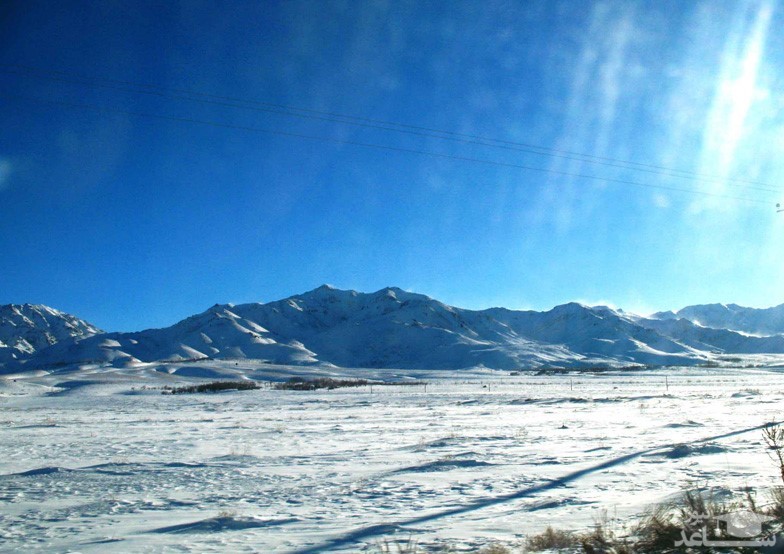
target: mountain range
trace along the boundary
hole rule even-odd
[[[411,369],[458,369],[472,367],[507,369],[630,365],[691,365],[709,362],[720,356],[739,354],[784,354],[784,305],[764,310],[717,304],[687,307],[677,312],[662,312],[645,317],[607,307],[568,303],[543,312],[503,309],[468,310],[449,306],[429,297],[392,287],[369,293],[341,290],[325,285],[306,293],[263,304],[217,305],[166,328],[127,333],[105,332],[78,318],[41,305],[0,305],[0,365],[6,372],[91,363],[126,367],[150,362],[204,359],[254,359],[276,364]]]

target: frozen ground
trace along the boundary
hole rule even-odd
[[[777,472],[763,448],[758,425],[784,418],[784,372],[776,369],[677,369],[593,375],[517,376],[482,371],[461,373],[461,381],[436,377],[444,373],[421,372],[431,383],[426,387],[377,387],[315,392],[255,391],[165,396],[156,390],[140,390],[185,381],[185,374],[214,378],[246,373],[256,378],[280,378],[283,373],[315,370],[253,366],[232,364],[149,366],[128,370],[69,372],[0,378],[0,549],[5,552],[323,552],[361,552],[389,540],[414,538],[422,545],[450,544],[464,549],[497,541],[513,545],[550,525],[571,529],[587,528],[606,514],[619,530],[652,503],[664,500],[686,487],[763,488],[777,484]]]

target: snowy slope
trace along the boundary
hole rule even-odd
[[[685,319],[705,327],[738,331],[744,333],[764,336],[778,334],[784,334],[784,304],[769,308],[761,309],[743,307],[736,304],[706,304],[685,307],[677,312],[661,312],[651,315],[652,319],[668,320]]]
[[[602,306],[592,308],[578,303],[570,303],[553,308],[547,312],[521,312],[496,308],[484,311],[496,319],[502,321],[517,333],[540,341],[562,344],[570,350],[591,357],[603,357],[623,362],[659,365],[686,364],[700,359],[700,353],[688,346],[639,324],[624,314]]]
[[[39,351],[64,340],[78,339],[88,337],[102,332],[100,329],[76,317],[42,305],[34,305],[28,304],[18,305],[10,304],[0,306],[0,364],[14,360],[27,358]]]
[[[653,365],[691,365],[708,361],[716,354],[743,354],[784,353],[784,336],[758,337],[723,329],[711,329],[682,318],[647,318],[601,306],[591,307],[576,303],[562,305],[545,312],[515,311],[499,308],[476,311],[452,307],[426,296],[389,287],[369,294],[323,286],[312,291],[265,304],[218,305],[167,328],[130,333],[87,334],[63,341],[36,353],[22,364],[24,368],[96,362],[122,366],[166,360],[213,359],[255,359],[274,364],[299,365],[325,364],[343,367],[422,369],[459,369],[473,367],[504,369],[640,364]]]
[[[249,358],[273,361],[289,364],[304,364],[316,362],[314,354],[294,341],[277,342],[268,331],[254,322],[244,319],[233,312],[231,305],[216,305],[200,314],[190,317],[173,326],[162,329],[152,329],[134,333],[109,333],[67,343],[60,343],[40,353],[30,365],[46,365],[67,363],[104,362],[119,366],[131,365],[143,362],[167,360],[185,360],[209,358]]]
[[[675,338],[682,344],[687,345],[697,350],[718,352],[726,354],[748,354],[777,353],[784,352],[784,336],[780,335],[764,336],[752,336],[734,331],[701,326],[686,319],[666,319],[662,320],[648,319],[641,319],[637,321],[642,325],[654,329],[663,335]]]
[[[344,367],[383,367],[453,369],[480,366],[508,369],[530,364],[540,365],[549,360],[573,362],[582,357],[558,345],[547,344],[520,336],[481,312],[457,309],[423,295],[406,292],[396,288],[386,288],[371,294],[339,290],[324,286],[313,291],[284,300],[267,304],[248,304],[236,307],[237,312],[282,336],[293,338],[319,354],[319,359]]]

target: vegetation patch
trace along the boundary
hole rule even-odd
[[[359,379],[355,380],[321,377],[310,379],[306,379],[299,377],[294,377],[282,383],[277,383],[272,387],[276,390],[288,390],[307,391],[321,389],[326,389],[330,390],[340,388],[365,386],[370,384],[370,381]]]
[[[197,385],[178,387],[173,387],[167,386],[163,387],[163,394],[187,394],[200,393],[217,392],[231,390],[255,390],[261,388],[260,385],[252,381],[214,381],[216,382],[205,383]]]
[[[546,530],[538,535],[529,536],[526,543],[527,549],[534,552],[552,549],[562,549],[576,547],[579,543],[579,538],[573,533],[555,529],[549,525]]]
[[[308,391],[323,389],[330,390],[340,388],[368,386],[372,387],[377,386],[426,386],[427,382],[419,381],[379,382],[370,381],[362,379],[338,379],[326,377],[319,377],[310,379],[306,379],[301,377],[293,377],[287,381],[273,385],[273,390],[285,390]]]

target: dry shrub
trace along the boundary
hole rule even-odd
[[[544,532],[538,535],[528,537],[526,543],[526,548],[530,551],[539,551],[551,549],[559,549],[576,547],[579,543],[579,539],[573,533],[554,529],[549,525]]]
[[[500,544],[494,544],[485,547],[480,550],[477,554],[512,554],[512,551],[508,548]]]

